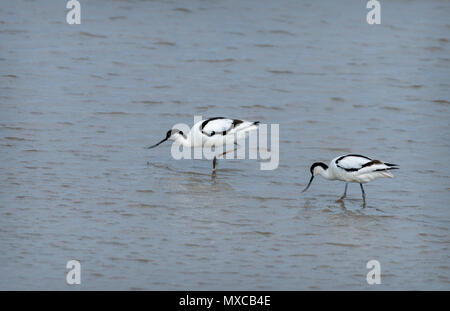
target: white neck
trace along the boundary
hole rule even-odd
[[[332,173],[329,168],[328,169],[319,171],[319,174],[326,179],[331,180],[335,179],[334,175]]]
[[[191,142],[191,136],[189,135],[187,135],[187,138],[183,138],[185,137],[181,135],[178,135],[177,140],[176,138],[175,142],[184,146],[185,147],[191,147],[192,143]]]

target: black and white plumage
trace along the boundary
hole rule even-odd
[[[216,135],[220,135],[224,136],[232,133],[230,131],[236,130],[240,125],[244,125],[244,121],[236,119],[228,119],[221,117],[216,117],[214,118],[208,119],[201,122],[200,127],[200,131],[205,135],[209,137]],[[255,123],[254,121],[253,124],[247,124],[250,125],[254,125]]]
[[[158,143],[147,148],[153,148],[168,140],[172,140],[186,147],[193,147],[191,148],[202,147],[223,146],[229,144],[237,144],[238,141],[247,137],[248,133],[257,129],[259,125],[259,121],[251,121],[232,119],[221,117],[216,117],[196,122],[187,134],[177,129],[172,129],[167,132],[165,138]],[[216,170],[217,157],[214,157],[213,165],[213,169]]]
[[[345,190],[343,196],[338,200],[341,200],[346,197],[348,183],[359,183],[362,191],[364,202],[365,200],[365,192],[362,184],[369,182],[377,178],[394,178],[394,175],[390,171],[398,168],[398,165],[375,160],[365,156],[356,154],[351,154],[338,157],[332,160],[329,165],[319,162],[314,163],[310,168],[311,178],[307,186],[303,191],[304,192],[309,188],[315,176],[320,175],[329,180],[338,180],[346,182]]]

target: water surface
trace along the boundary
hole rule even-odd
[[[82,1],[81,25],[68,25],[65,21],[65,4],[60,1],[9,1],[0,3],[0,289],[64,289],[235,290],[450,289],[449,234],[450,151],[449,146],[450,3],[443,1],[391,1],[382,3],[382,25],[367,25],[365,1],[192,1]],[[242,118],[280,125],[280,166],[274,171],[260,171],[258,161],[220,161],[216,179],[211,179],[211,161],[171,159],[169,144],[149,151],[143,148],[162,139],[166,131],[178,122],[192,124],[194,115]],[[342,193],[345,185],[317,178],[308,193],[299,193],[309,179],[309,166],[316,161],[326,161],[345,153],[359,153],[401,165],[395,179],[376,180],[366,186],[368,207],[362,208],[359,185],[350,185],[347,199],[343,204],[334,202]],[[66,285],[66,261],[77,258],[82,264],[82,284],[76,288]],[[373,258],[381,262],[382,285],[369,286],[366,281],[366,263]]]

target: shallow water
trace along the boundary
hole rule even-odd
[[[343,1],[82,1],[81,25],[67,25],[65,4],[60,1],[1,1],[0,7],[0,289],[106,289],[197,290],[320,289],[450,289],[449,213],[450,167],[449,158],[450,56],[450,3],[445,1],[408,1],[382,2],[382,25],[367,25],[365,2]],[[144,147],[161,140],[174,123],[192,124],[194,115],[236,117],[280,125],[280,166],[274,171],[260,171],[258,161],[240,160],[220,161],[216,179],[211,178],[211,161],[171,159],[169,144],[148,151]],[[308,193],[299,193],[309,179],[309,166],[316,161],[326,161],[345,153],[359,153],[401,165],[394,179],[380,179],[366,185],[367,207],[363,209],[358,185],[350,185],[347,199],[343,204],[334,202],[343,192],[344,184],[317,178]],[[82,267],[82,285],[72,287],[66,284],[67,260],[78,259]],[[382,285],[367,285],[367,262],[372,259],[380,261]]]

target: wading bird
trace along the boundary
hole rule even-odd
[[[172,129],[167,132],[165,138],[156,144],[147,148],[149,149],[153,148],[168,140],[172,140],[186,147],[194,148],[199,147],[207,147],[209,148],[213,146],[218,147],[225,146],[228,142],[237,145],[237,141],[246,137],[250,131],[256,130],[260,122],[258,121],[251,121],[223,118],[225,117],[216,117],[197,122],[190,130],[187,134],[182,131],[177,129]],[[214,156],[213,163],[213,172],[215,172],[217,165],[217,157],[229,152],[237,150],[235,149]]]
[[[330,162],[329,166],[321,162],[314,163],[310,168],[311,178],[307,186],[302,192],[305,192],[310,186],[315,176],[320,175],[329,180],[338,180],[346,182],[344,193],[337,201],[342,201],[346,196],[348,183],[359,183],[362,193],[363,201],[365,205],[365,192],[362,184],[369,182],[377,178],[394,178],[394,176],[389,170],[398,169],[396,164],[385,163],[378,160],[374,160],[362,155],[350,154],[335,158]]]

